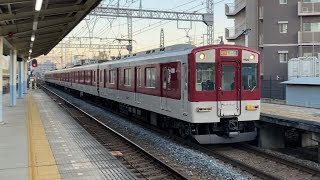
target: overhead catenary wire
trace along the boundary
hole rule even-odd
[[[99,28],[94,31],[94,34],[97,34],[102,37],[107,37],[111,35],[110,33],[112,33],[112,37],[113,36],[117,38],[121,35],[122,30],[122,26],[127,25],[127,23],[121,23],[121,18],[117,18],[115,19],[111,19],[107,21],[110,22],[105,24],[102,26],[96,26]],[[160,21],[149,25],[145,27],[138,30],[136,30],[132,33],[134,37],[135,36],[142,34],[148,31],[150,31],[159,27],[170,23],[173,21],[161,20]],[[185,2],[170,9],[171,10],[181,7],[193,4],[192,7],[188,6],[189,8],[183,12],[185,12],[196,9],[196,10],[191,12],[197,12],[201,11],[207,7],[201,8],[199,8],[200,6],[205,5],[205,0],[202,0],[200,4],[193,0],[192,0]],[[89,32],[84,31],[86,27],[83,25],[84,27],[80,27],[78,32],[74,33],[73,32],[73,36],[77,36],[82,34],[88,34]],[[112,6],[117,3],[117,0],[112,1],[112,0],[105,2],[108,4],[104,4],[104,6]],[[133,6],[134,1],[124,1],[126,2],[121,5],[123,7],[128,6],[129,8],[132,4]],[[221,3],[227,0],[221,0],[213,3],[216,4]],[[138,19],[135,21],[132,23],[136,22],[144,20],[145,19]],[[191,36],[195,37],[197,32],[196,30],[195,30],[193,35]],[[105,19],[101,18],[98,23],[102,21],[106,21]],[[106,43],[112,43],[112,41],[107,40]],[[193,37],[194,41],[197,39]]]
[[[149,30],[140,31],[146,28],[148,27],[144,27],[145,28],[142,28],[134,32],[133,35],[137,35],[147,31]],[[204,4],[202,3],[198,5],[188,9],[188,10],[185,11],[185,12],[195,8],[196,7],[198,7]],[[161,23],[165,20],[162,20],[158,22],[148,26],[149,27],[154,25],[157,24]],[[214,4],[218,4],[225,1],[226,0],[221,0],[219,1],[214,3]],[[198,12],[204,9],[206,9],[206,7],[199,9],[193,12]],[[153,28],[148,29],[150,30],[155,29]],[[160,26],[156,26],[155,28],[158,27]],[[163,23],[166,24],[168,23]],[[140,33],[135,33],[138,32]]]

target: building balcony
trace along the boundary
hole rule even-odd
[[[236,2],[234,3],[229,4],[225,4],[225,15],[228,16],[234,16],[238,14],[241,10],[245,8],[246,4],[246,1],[248,0],[236,0]]]
[[[262,7],[259,7],[259,20],[263,20],[264,16],[264,7],[260,6]]]
[[[260,34],[259,37],[259,41],[258,41],[259,43],[259,47],[263,48],[264,42],[264,38],[263,34]]]
[[[244,31],[246,28],[246,24],[247,23],[243,22],[241,23],[235,27],[227,28],[225,28],[225,36],[226,40],[235,40],[242,35]]]
[[[320,45],[320,32],[298,32],[298,44],[301,45]]]
[[[320,2],[307,3],[305,2],[298,2],[298,15],[301,16],[315,16],[320,15]]]

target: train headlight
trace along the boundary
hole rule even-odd
[[[258,109],[260,107],[258,105],[254,106],[256,105],[247,105],[246,107],[246,111],[247,109],[249,111]]]
[[[204,60],[206,57],[207,56],[203,53],[201,53],[199,57],[200,57],[201,60]]]
[[[249,57],[250,60],[254,60],[255,59],[255,55],[253,54],[252,53]]]

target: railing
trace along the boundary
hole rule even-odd
[[[259,9],[259,19],[262,20],[263,20],[264,11],[264,7],[262,6],[260,6]]]
[[[246,4],[246,0],[238,0],[240,1],[236,1],[236,3],[231,3],[225,4],[225,14],[235,14],[244,8]]]
[[[305,2],[298,2],[298,15],[302,16],[307,15],[320,15],[320,2],[307,3]]]
[[[263,34],[260,34],[259,37],[259,46],[263,46],[264,42],[263,44],[263,38],[264,38]]]
[[[320,32],[298,32],[298,43],[301,44],[308,43],[306,44],[310,43],[315,44],[319,44],[320,42]]]
[[[226,28],[226,36],[224,37],[229,38],[234,38],[234,39],[241,35],[246,28],[246,22],[244,22],[246,21],[242,22],[235,27]]]

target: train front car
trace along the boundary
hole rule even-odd
[[[208,144],[231,143],[254,140],[257,134],[254,122],[260,118],[260,54],[256,51],[245,47],[229,45],[221,45],[217,46],[207,46],[195,48],[189,56],[189,95],[190,109],[192,113],[191,122],[191,135],[201,144]]]

